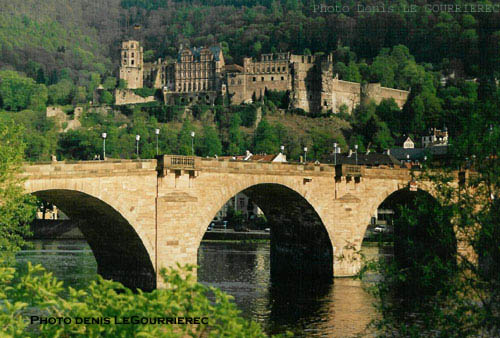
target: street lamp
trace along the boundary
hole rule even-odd
[[[304,163],[307,163],[307,154],[308,148],[306,147],[303,148],[304,152]]]
[[[107,133],[103,132],[101,135],[103,139],[103,160],[105,160],[106,156],[106,143]]]
[[[358,149],[358,145],[356,144],[354,145],[355,151],[355,156],[356,166],[358,163],[358,155],[357,153]]]
[[[158,157],[159,153],[158,140],[160,132],[160,129],[156,128],[155,130],[156,140],[156,154]]]
[[[138,158],[139,156],[139,147],[140,135],[136,135],[136,152]]]
[[[194,142],[195,132],[193,131],[191,132],[192,144],[192,154],[194,157]]]
[[[281,144],[280,148],[282,155],[284,152],[285,147],[282,145]]]
[[[338,161],[336,161],[337,145],[339,144],[335,143],[333,144],[334,148],[334,165],[338,164],[336,162]]]

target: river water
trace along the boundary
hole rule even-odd
[[[373,299],[363,288],[360,281],[349,278],[334,278],[333,282],[293,280],[285,281],[281,280],[277,281],[272,280],[270,274],[270,258],[269,243],[254,243],[248,244],[220,242],[202,242],[198,254],[198,280],[205,284],[215,286],[232,295],[243,316],[259,322],[269,335],[291,331],[297,336],[310,337],[353,337],[371,335],[366,329],[367,324],[374,318]],[[70,240],[33,241],[34,248],[20,252],[17,259],[21,266],[23,262],[41,263],[58,278],[74,287],[86,287],[96,276],[97,265],[91,250],[86,241]],[[369,246],[362,249],[367,256],[378,255],[378,248]]]

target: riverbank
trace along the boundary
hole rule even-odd
[[[80,221],[76,220],[47,220],[35,219],[30,226],[31,231],[34,235],[29,239],[40,240],[85,240],[84,236],[79,229]],[[258,240],[270,240],[270,232],[259,230],[253,230],[246,232],[239,232],[232,229],[217,229],[206,232],[203,238],[204,241],[235,241]]]
[[[238,232],[233,229],[227,229],[225,230],[212,230],[206,232],[203,238],[204,241],[222,241],[220,240],[229,241],[255,240],[270,240],[270,232],[254,230],[246,232]]]

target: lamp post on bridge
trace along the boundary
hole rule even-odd
[[[308,148],[306,147],[303,148],[304,152],[304,163],[307,163],[307,154]]]
[[[357,166],[358,164],[358,145],[356,144],[354,145],[355,151],[355,162]]]
[[[155,130],[156,140],[156,154],[158,157],[159,153],[159,143],[158,138],[159,140],[160,129],[156,128]]]
[[[194,144],[195,132],[193,131],[191,131],[192,145],[191,149],[192,151],[192,156],[194,156]]]
[[[136,153],[138,159],[139,157],[139,147],[140,135],[137,134],[136,137]]]
[[[336,142],[332,145],[334,145],[334,165],[338,164],[337,163],[336,159],[337,147],[338,144]]]
[[[103,139],[103,160],[105,160],[106,156],[106,143],[107,133],[105,132],[104,131],[101,135]]]

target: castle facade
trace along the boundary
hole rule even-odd
[[[359,83],[340,80],[333,72],[333,58],[331,54],[318,56],[306,55],[297,55],[289,53],[262,54],[259,60],[244,57],[243,65],[226,65],[221,47],[180,48],[177,59],[173,61],[158,60],[153,63],[143,63],[143,51],[138,41],[124,41],[122,45],[121,56],[120,79],[126,80],[129,90],[145,87],[162,89],[165,104],[186,104],[198,102],[213,104],[218,96],[229,95],[232,104],[248,103],[262,98],[268,90],[287,92],[291,108],[300,108],[307,112],[338,112],[344,109],[349,113],[364,100],[374,100],[377,104],[383,99],[393,98],[400,108],[404,105],[409,95],[408,91],[382,87],[379,83],[363,85]],[[127,100],[120,100],[124,105]]]

